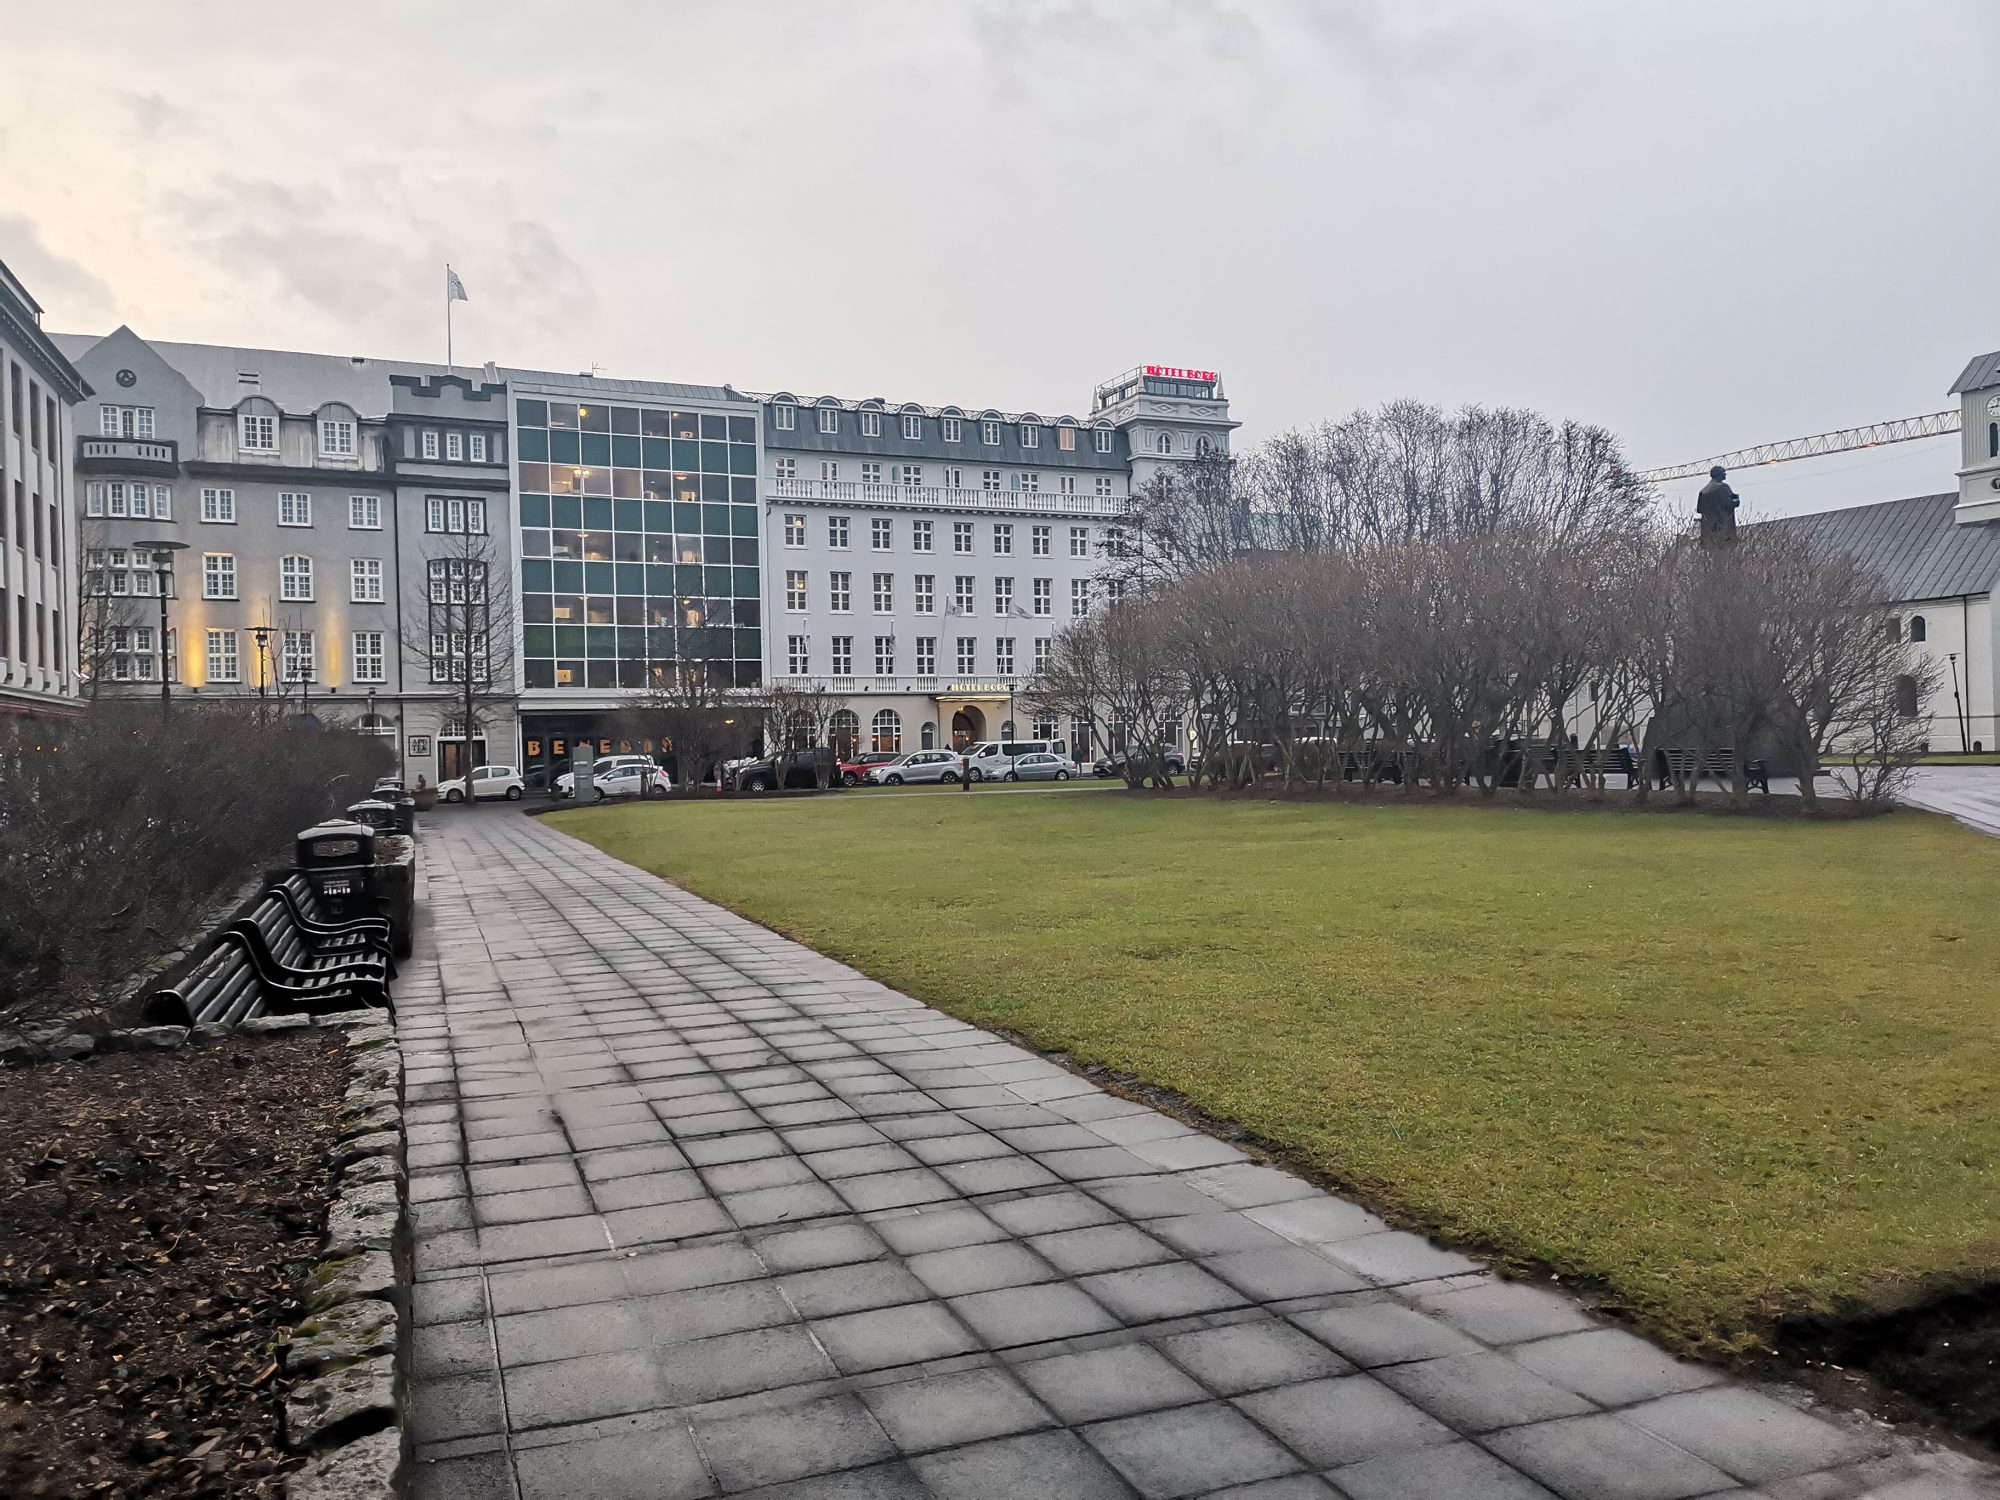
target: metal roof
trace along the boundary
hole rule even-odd
[[[540,371],[511,367],[499,367],[499,375],[512,386],[522,386],[588,397],[627,397],[639,400],[754,404],[756,398],[737,391],[728,386],[653,381],[572,373]]]
[[[1968,391],[1986,389],[2000,384],[2000,351],[1975,356],[1968,364],[1950,389],[1950,394],[1959,394]]]
[[[996,420],[1011,424],[1027,421],[1047,426],[1069,425],[1081,428],[1112,425],[1089,418],[1079,418],[1066,414],[1043,416],[1032,411],[1004,412],[989,408],[963,407],[952,405],[934,406],[911,402],[894,403],[884,398],[847,398],[830,395],[802,396],[789,391],[747,393],[751,399],[770,405],[782,402],[808,409],[830,404],[847,411],[875,410],[888,415],[908,413],[937,418],[949,416],[971,421]]]
[[[363,417],[380,418],[391,408],[389,375],[445,374],[445,366],[427,363],[166,341],[147,339],[147,343],[197,390],[205,407],[230,410],[248,396],[263,396],[291,414],[309,414],[328,402],[343,402]],[[72,360],[80,358],[104,336],[56,333],[50,337]],[[478,376],[479,366],[459,367],[464,374]]]
[[[1762,524],[1803,529],[1822,545],[1848,552],[1868,566],[1887,585],[1891,602],[1938,599],[1990,593],[2000,579],[2000,522],[1959,523],[1955,517],[1957,494],[1945,493],[1777,519]]]

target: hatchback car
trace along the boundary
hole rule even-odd
[[[627,766],[641,766],[653,763],[651,757],[643,754],[623,754],[597,757],[593,763],[593,779],[608,775],[611,771]],[[575,774],[572,770],[561,773],[555,780],[555,793],[558,798],[569,798],[575,796]]]
[[[957,783],[961,775],[961,759],[956,753],[942,750],[908,752],[889,763],[870,767],[864,776],[868,785],[895,785],[939,782]]]
[[[469,795],[475,800],[503,797],[508,800],[519,800],[524,794],[525,783],[517,768],[510,766],[490,765],[475,769],[471,774]],[[465,777],[442,781],[437,788],[443,800],[449,803],[458,803],[468,799],[468,783]]]
[[[671,791],[671,783],[665,771],[656,766],[637,764],[616,767],[601,775],[593,775],[594,800],[601,801],[611,798],[636,797],[648,793],[660,796]]]
[[[885,766],[901,758],[898,752],[871,751],[855,755],[840,762],[838,766],[838,779],[843,786],[854,787],[864,779],[868,770],[876,766]]]
[[[1065,781],[1072,778],[1071,764],[1063,757],[1049,753],[1034,753],[1017,757],[1010,768],[1003,773],[1001,779],[1008,782],[1039,780]]]

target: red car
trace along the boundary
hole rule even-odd
[[[849,759],[841,761],[838,767],[838,778],[842,786],[851,787],[860,784],[868,770],[872,767],[899,759],[899,753],[872,751],[858,754]]]

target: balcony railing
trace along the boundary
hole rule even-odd
[[[1025,690],[1030,674],[1018,672],[1014,674],[969,674],[965,677],[872,675],[868,674],[840,676],[792,675],[766,678],[766,688],[811,691],[819,687],[832,694],[855,695],[903,693],[935,697],[944,693],[991,696]]]
[[[1038,491],[993,490],[808,479],[777,479],[769,482],[771,499],[811,501],[869,507],[894,507],[1114,518],[1124,513],[1126,501],[1121,497]]]
[[[82,436],[80,440],[79,466],[114,465],[123,467],[148,466],[164,469],[175,469],[178,464],[178,442],[169,440]]]

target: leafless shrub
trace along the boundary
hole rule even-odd
[[[157,704],[101,701],[82,717],[65,721],[14,720],[0,726],[0,928],[0,1017],[13,1024],[42,1015],[100,1008],[150,960],[181,945],[202,915],[257,870],[287,856],[295,833],[358,800],[390,765],[380,741],[224,704],[180,705],[165,715]]]

